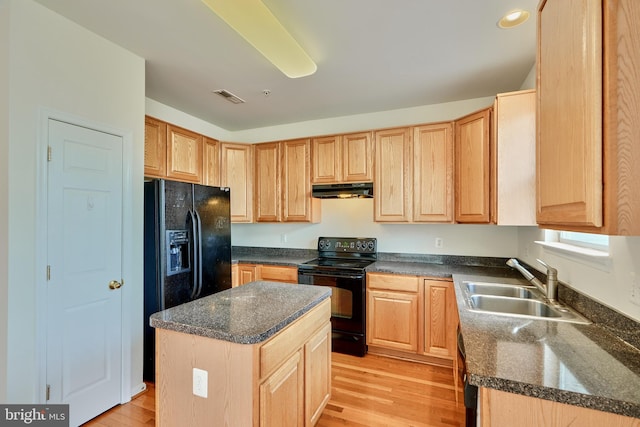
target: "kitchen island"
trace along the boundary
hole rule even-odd
[[[151,315],[150,323],[156,330],[156,417],[158,426],[192,425],[251,426],[265,425],[288,426],[314,425],[330,397],[331,327],[330,288],[257,281]]]

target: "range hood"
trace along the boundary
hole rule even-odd
[[[373,183],[367,182],[369,183],[357,183],[335,184],[330,184],[312,185],[312,197],[319,198],[373,198]]]

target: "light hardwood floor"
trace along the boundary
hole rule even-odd
[[[451,368],[438,367],[372,355],[367,355],[363,358],[332,353],[332,396],[316,427],[347,426],[362,427],[393,426],[437,427],[464,426],[464,408],[461,394],[456,404],[454,381]],[[138,427],[145,426],[153,426],[155,422],[155,389],[153,384],[147,384],[148,390],[136,397],[129,403],[116,407],[86,424],[93,427],[118,426]]]

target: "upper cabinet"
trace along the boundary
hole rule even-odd
[[[230,188],[231,222],[253,222],[253,146],[248,144],[221,143],[220,158],[220,184],[221,186]]]
[[[640,64],[640,42],[635,25],[640,19],[640,3],[636,0],[547,0],[540,3],[538,13],[537,104],[537,223],[544,227],[613,235],[640,235],[640,169],[636,166],[640,160],[640,83],[636,72]]]
[[[413,178],[412,173],[412,156],[411,133],[410,128],[387,129],[375,132],[374,208],[374,220],[380,222],[407,222],[411,220],[411,210],[412,206],[411,199]]]
[[[162,178],[166,176],[166,138],[167,126],[165,122],[146,116],[145,121],[144,163],[144,175],[150,177]]]
[[[167,178],[182,181],[197,183],[201,183],[202,165],[202,156],[203,136],[179,127],[167,123]]]
[[[220,144],[217,140],[206,137],[204,137],[203,146],[203,161],[202,184],[212,186],[220,186]]]
[[[491,153],[491,212],[492,222],[500,225],[536,225],[535,210],[535,155],[536,93],[534,89],[514,92],[498,94],[494,103],[494,136],[491,140],[492,144]]]
[[[424,222],[453,222],[453,173],[454,165],[453,122],[445,122],[413,127],[413,173],[414,177],[413,206],[413,220]]]
[[[490,223],[490,152],[491,118],[492,108],[487,108],[458,119],[455,123],[455,218],[456,222],[473,223]]]
[[[345,135],[337,135],[315,138],[311,140],[312,181],[314,184],[325,183],[360,182],[371,182],[373,178],[373,162],[371,132],[363,132]]]
[[[314,222],[319,221],[320,213],[320,200],[311,198],[310,145],[309,139],[302,139],[280,142],[259,144],[255,144],[255,204],[256,222],[277,222],[281,221],[298,222]]]

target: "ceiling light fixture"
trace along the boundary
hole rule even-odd
[[[516,9],[509,12],[502,17],[497,23],[498,27],[505,29],[512,28],[517,26],[527,21],[530,15],[528,11],[520,9]]]
[[[245,103],[245,101],[237,96],[228,91],[223,89],[218,89],[220,90],[215,90],[212,92],[224,98],[230,102],[237,104]]]
[[[304,50],[300,46],[265,5],[261,0],[202,0],[208,7],[288,77],[293,78],[303,77],[315,73],[317,66]]]

